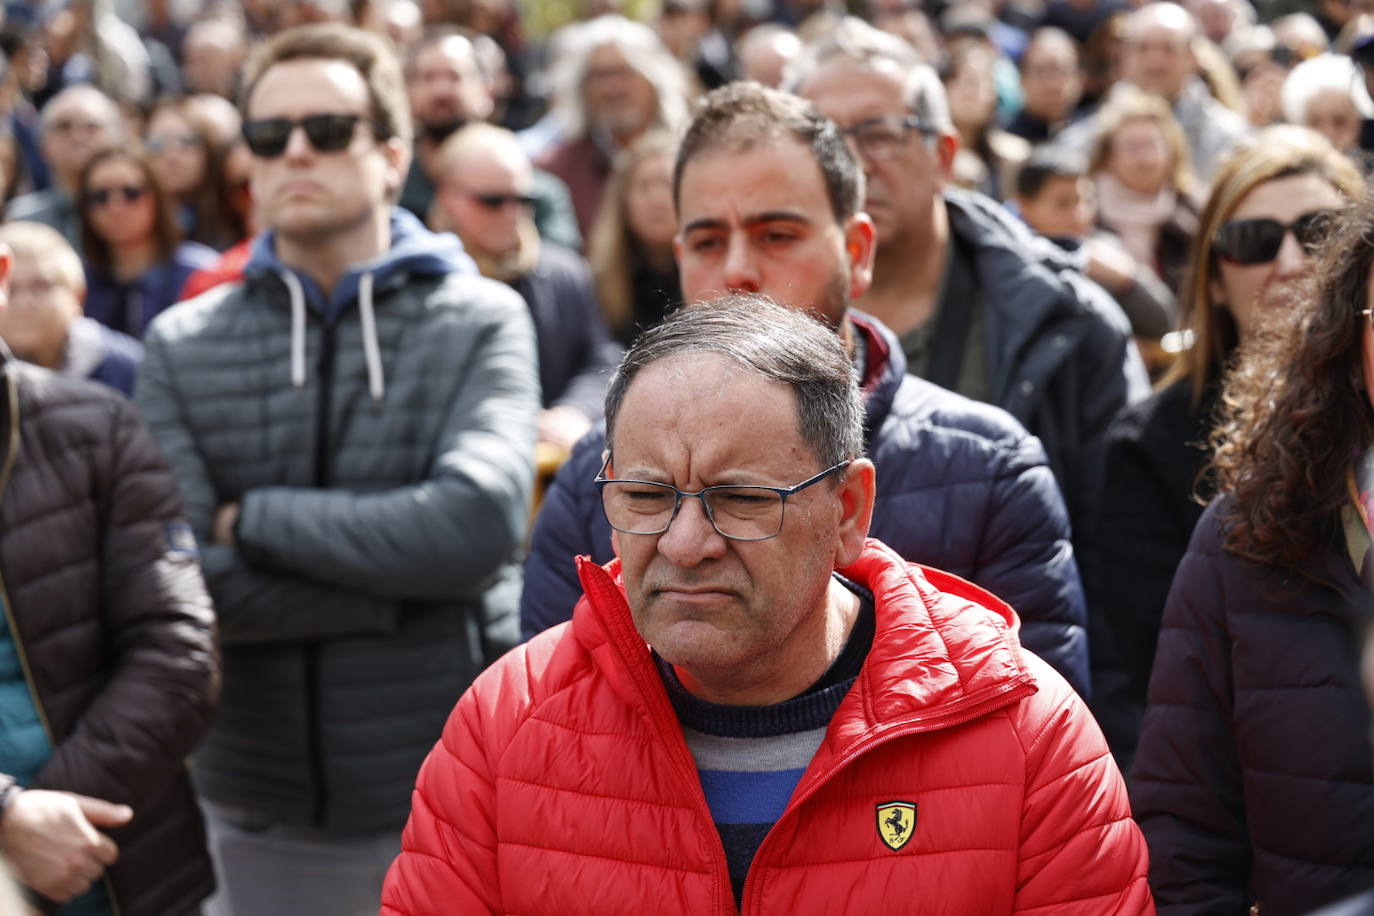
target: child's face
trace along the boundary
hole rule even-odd
[[[1019,197],[1018,200],[1022,214],[1028,224],[1039,233],[1050,238],[1069,239],[1082,239],[1089,233],[1095,216],[1095,202],[1091,183],[1085,178],[1068,176],[1050,178],[1033,198]]]

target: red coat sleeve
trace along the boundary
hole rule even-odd
[[[1025,754],[1027,773],[1019,852],[1014,912],[1052,912],[1059,916],[1087,916],[1155,914],[1155,909],[1147,883],[1148,859],[1145,841],[1132,819],[1124,783],[1100,731],[1085,706],[1064,681],[1037,659],[1026,659],[1036,670],[1040,691],[1022,704],[1017,726]]]

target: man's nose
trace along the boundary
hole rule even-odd
[[[303,126],[297,123],[292,129],[288,137],[284,155],[289,159],[296,160],[309,158],[314,155],[315,150],[308,137]]]
[[[726,288],[731,291],[748,292],[758,292],[760,288],[760,277],[756,259],[747,238],[735,237],[730,240],[726,254],[724,280]]]
[[[657,551],[677,567],[693,567],[705,560],[722,556],[725,550],[725,538],[714,528],[701,498],[684,498],[678,511],[667,530],[659,536]]]

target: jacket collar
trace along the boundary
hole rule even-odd
[[[861,338],[865,364],[861,369],[860,382],[864,397],[865,417],[865,445],[870,452],[872,437],[882,426],[891,410],[893,402],[906,374],[907,361],[896,335],[877,319],[857,310],[850,309],[847,315],[849,324],[857,338]]]
[[[876,617],[874,644],[855,685],[832,720],[826,741],[835,751],[880,727],[927,724],[932,728],[957,721],[964,711],[971,718],[1003,697],[1010,699],[1034,689],[1034,679],[1024,662],[1016,632],[1019,622],[1009,606],[985,591],[951,574],[912,565],[872,538],[857,562],[839,572],[874,592]],[[619,695],[665,732],[681,733],[648,647],[635,628],[625,599],[618,558],[601,567],[581,556],[577,568],[586,596],[574,612],[572,634]]]

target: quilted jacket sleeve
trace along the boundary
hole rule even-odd
[[[479,596],[524,538],[533,476],[534,422],[540,404],[533,331],[527,310],[521,307],[486,308],[482,324],[475,321],[471,333],[481,340],[451,399],[436,442],[428,479],[413,484],[370,493],[297,487],[264,487],[246,492],[236,530],[240,549],[249,562],[386,598],[447,599]],[[521,301],[508,289],[512,302]]]
[[[578,555],[590,555],[597,564],[608,562],[613,556],[609,526],[604,517],[597,490],[592,483],[600,467],[605,441],[604,425],[599,424],[580,440],[548,489],[534,528],[529,553],[525,563],[520,609],[522,635],[527,640],[542,631],[570,619],[582,592],[574,560]]]
[[[422,765],[412,797],[411,814],[403,833],[401,853],[391,866],[382,889],[382,916],[458,916],[504,912],[498,875],[496,833],[495,766],[506,746],[509,733],[520,716],[516,708],[527,695],[526,662],[523,647],[486,671],[462,697],[450,717],[441,738]]]
[[[1041,668],[1036,674],[1041,691],[1021,704],[1017,725],[1025,754],[1027,776],[1021,830],[1014,913],[1054,913],[1058,916],[1155,913],[1147,881],[1148,858],[1145,841],[1131,817],[1125,786],[1099,730],[1083,702],[1063,682],[1032,659],[1028,663]]]
[[[978,566],[969,577],[1011,605],[1021,619],[1020,642],[1056,669],[1082,697],[1089,694],[1086,603],[1070,538],[1069,523],[1063,497],[1047,464],[1039,440],[1025,434],[1015,446],[1004,450],[991,489]]]
[[[167,785],[210,724],[220,687],[214,614],[193,550],[175,540],[182,517],[176,483],[132,405],[122,398],[112,398],[108,446],[91,465],[95,491],[101,495],[101,593],[112,658],[110,678],[56,748],[34,783],[41,788],[54,786],[131,805],[136,810]],[[110,786],[120,786],[120,795],[110,795]]]
[[[154,322],[145,340],[146,354],[140,369],[136,398],[139,410],[171,468],[185,500],[185,512],[200,547],[203,571],[215,604],[223,644],[235,645],[387,632],[395,627],[397,604],[356,589],[348,589],[295,576],[282,575],[247,564],[236,549],[210,542],[210,530],[214,514],[221,502],[186,418],[162,323]]]
[[[1166,603],[1145,717],[1132,776],[1133,801],[1152,852],[1151,881],[1163,913],[1244,912],[1249,903],[1246,892],[1250,870],[1250,848],[1237,750],[1231,726],[1234,696],[1230,650],[1231,636],[1225,624],[1226,597],[1220,529],[1216,522],[1216,503],[1198,524]]]

